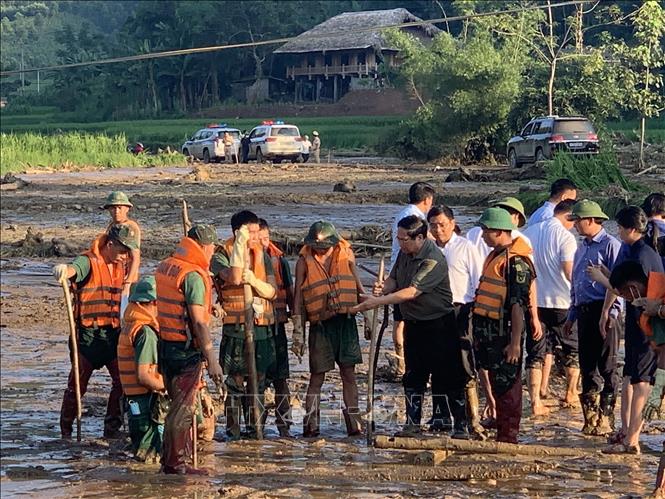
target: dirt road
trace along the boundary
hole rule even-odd
[[[180,199],[185,198],[191,203],[191,220],[216,223],[221,237],[228,236],[230,215],[241,207],[248,207],[267,219],[276,231],[295,240],[302,238],[310,222],[322,217],[333,221],[342,231],[356,231],[368,224],[386,227],[405,198],[405,191],[414,180],[432,181],[446,202],[454,206],[463,229],[467,230],[488,199],[516,192],[527,183],[443,183],[446,173],[425,168],[405,169],[399,166],[300,165],[232,167],[217,165],[207,173],[190,174],[191,168],[130,170],[24,175],[27,186],[1,193],[2,218],[0,319],[2,379],[0,397],[2,419],[0,485],[3,497],[19,495],[46,497],[172,496],[215,497],[359,497],[578,496],[611,497],[649,492],[654,480],[662,432],[643,436],[643,457],[611,458],[597,454],[603,442],[581,436],[581,411],[559,409],[556,399],[549,400],[554,414],[547,419],[529,418],[526,393],[521,438],[525,442],[589,449],[589,457],[535,460],[506,457],[454,454],[440,467],[450,470],[471,464],[483,479],[458,481],[439,481],[436,468],[414,466],[409,452],[367,449],[363,440],[346,439],[340,414],[341,392],[339,375],[331,373],[324,384],[322,437],[315,441],[279,439],[271,416],[265,442],[214,442],[203,453],[203,465],[213,470],[213,476],[201,480],[159,476],[157,465],[141,465],[131,460],[122,441],[110,443],[100,439],[109,380],[106,372],[96,372],[84,401],[83,445],[59,441],[59,408],[69,366],[66,341],[67,329],[62,293],[49,274],[52,264],[67,261],[107,224],[107,214],[98,208],[110,190],[123,189],[136,205],[134,216],[144,227],[145,271],[153,269],[158,259],[170,251],[181,234],[179,214]],[[404,410],[400,386],[380,377],[377,386],[377,432],[391,434],[399,428]],[[307,384],[306,364],[292,360],[291,390],[294,395],[294,434],[300,435],[303,410],[300,404]],[[358,367],[361,408],[365,406],[368,343],[361,340],[365,363]],[[334,183],[345,181],[355,184],[355,193],[332,193]],[[382,348],[390,349],[390,335],[388,330]],[[365,265],[376,267],[377,259],[364,259]],[[386,369],[383,357],[379,369]]]

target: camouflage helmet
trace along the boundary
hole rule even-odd
[[[506,209],[511,209],[515,211],[519,214],[519,220],[518,227],[522,227],[526,223],[526,219],[524,207],[521,201],[514,197],[505,197],[493,203],[492,207],[498,207]]]
[[[308,233],[304,240],[304,243],[309,246],[318,249],[327,249],[337,244],[341,239],[334,226],[332,223],[323,221],[318,221],[310,226]]]
[[[138,249],[140,245],[139,235],[135,228],[128,224],[112,224],[107,232],[107,236],[108,240],[117,242],[124,246],[130,250]]]
[[[488,229],[511,231],[515,229],[516,227],[512,219],[512,215],[505,209],[497,207],[493,207],[485,210],[476,224],[482,227]]]
[[[202,245],[214,244],[218,243],[218,238],[215,226],[210,224],[198,224],[191,227],[186,236],[197,241]]]
[[[130,289],[129,302],[151,302],[157,300],[156,289],[156,281],[154,276],[144,276],[137,282],[132,285]]]
[[[124,192],[120,191],[114,191],[109,194],[103,207],[105,209],[106,209],[112,206],[124,206],[133,207],[133,204],[129,200],[127,196]]]

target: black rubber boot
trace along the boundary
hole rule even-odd
[[[343,409],[343,414],[345,422],[348,437],[349,436],[356,436],[362,434],[362,421],[359,408],[351,408]]]
[[[581,431],[586,435],[595,435],[594,431],[598,425],[600,413],[599,398],[600,400],[599,394],[595,393],[582,393],[580,397],[584,419],[584,425]]]
[[[452,438],[465,439],[469,439],[469,434],[468,430],[466,406],[464,394],[460,392],[460,393],[450,398],[449,401],[450,409],[453,417],[454,423]]]
[[[616,401],[616,396],[612,393],[601,393],[600,398],[599,417],[598,417],[596,426],[591,431],[591,435],[604,437],[613,433],[615,424],[614,412]]]
[[[406,403],[406,423],[403,430],[408,433],[416,433],[420,432],[420,428],[422,415],[422,408],[424,393],[406,389],[405,391]]]

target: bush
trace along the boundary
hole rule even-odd
[[[580,189],[591,191],[604,188],[611,185],[618,185],[627,190],[637,190],[637,187],[623,176],[615,152],[606,148],[597,155],[589,157],[581,157],[563,153],[557,154],[552,161],[546,162],[545,166],[548,182],[561,178],[567,178],[573,181]]]

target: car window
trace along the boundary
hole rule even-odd
[[[203,140],[210,138],[213,134],[213,131],[206,131],[202,133],[201,138]]]
[[[235,139],[239,140],[240,138],[240,131],[236,130],[229,130],[228,133]]]
[[[535,135],[541,133],[540,129],[542,121],[538,121],[533,124],[533,128],[531,132],[531,135]]]
[[[594,129],[591,123],[587,120],[563,120],[554,122],[554,132],[559,133],[579,133],[594,132]]]
[[[199,140],[201,136],[202,130],[199,130],[193,135],[191,140]]]
[[[296,137],[300,136],[299,130],[295,127],[273,127],[271,131],[271,136],[279,136]]]
[[[256,128],[258,129],[254,129],[250,135],[250,138],[259,138],[264,136],[265,134],[265,129],[263,128]]]
[[[533,123],[530,123],[526,125],[522,131],[521,135],[524,136],[526,136],[531,135],[533,127]]]
[[[538,133],[542,134],[551,133],[552,131],[552,120],[544,120],[540,125],[539,131]]]

